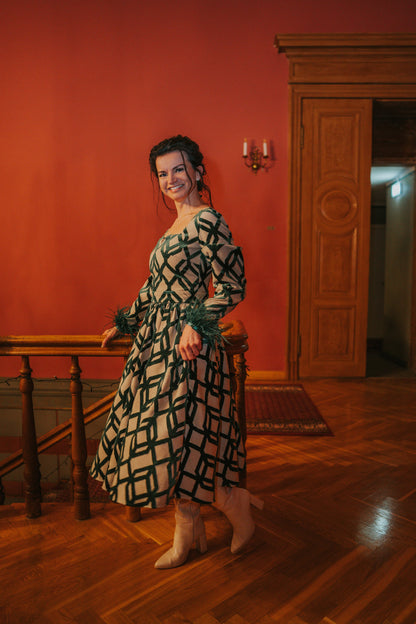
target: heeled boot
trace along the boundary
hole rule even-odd
[[[230,522],[233,528],[233,534],[231,546],[231,552],[234,554],[238,553],[249,541],[253,535],[255,530],[255,524],[251,515],[250,504],[254,505],[257,509],[263,509],[264,504],[263,501],[250,494],[248,490],[237,487],[218,487],[216,490],[216,499],[214,506],[224,513]]]
[[[175,503],[176,507],[175,517],[176,523],[172,547],[157,560],[155,564],[155,568],[160,569],[166,569],[180,566],[185,562],[192,546],[195,542],[197,549],[202,553],[206,552],[207,548],[205,529],[203,521],[200,515],[200,504],[191,501],[180,499],[176,499]]]

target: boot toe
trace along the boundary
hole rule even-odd
[[[231,554],[238,554],[249,542],[253,536],[255,531],[255,525],[253,521],[251,527],[245,527],[246,529],[243,534],[237,535],[239,534],[234,533],[231,545]]]
[[[185,563],[187,556],[187,552],[183,557],[176,554],[170,549],[165,553],[155,562],[154,567],[157,569],[167,569],[177,567]]]

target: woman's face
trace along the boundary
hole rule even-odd
[[[193,167],[186,154],[179,151],[174,151],[156,158],[156,166],[160,188],[162,193],[174,201],[180,203],[185,201],[188,196],[191,200],[195,192],[199,198],[197,187],[197,181],[201,175]]]

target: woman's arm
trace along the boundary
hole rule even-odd
[[[244,262],[240,247],[234,245],[231,233],[225,221],[221,215],[212,210],[202,211],[197,223],[198,233],[201,246],[201,250],[206,262],[211,267],[214,290],[214,296],[202,302],[191,304],[187,311],[186,319],[189,325],[208,342],[212,344],[221,336],[217,321],[231,311],[238,303],[244,299],[246,282],[244,271]]]
[[[146,281],[140,290],[138,296],[129,309],[128,307],[118,309],[113,320],[114,326],[107,330],[103,334],[104,338],[101,347],[107,346],[110,341],[121,334],[128,334],[134,337],[138,330],[140,323],[143,318],[151,300],[151,275]]]

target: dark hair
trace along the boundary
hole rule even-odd
[[[202,177],[206,175],[205,165],[203,163],[203,157],[198,144],[186,136],[178,135],[163,140],[152,148],[149,155],[149,163],[151,172],[157,180],[158,176],[156,165],[156,159],[161,156],[175,151],[179,151],[183,158],[185,153],[194,170],[198,170],[201,176],[197,183],[197,189],[201,196],[208,205],[212,206],[211,190]],[[167,205],[164,197],[162,194],[163,202]]]

